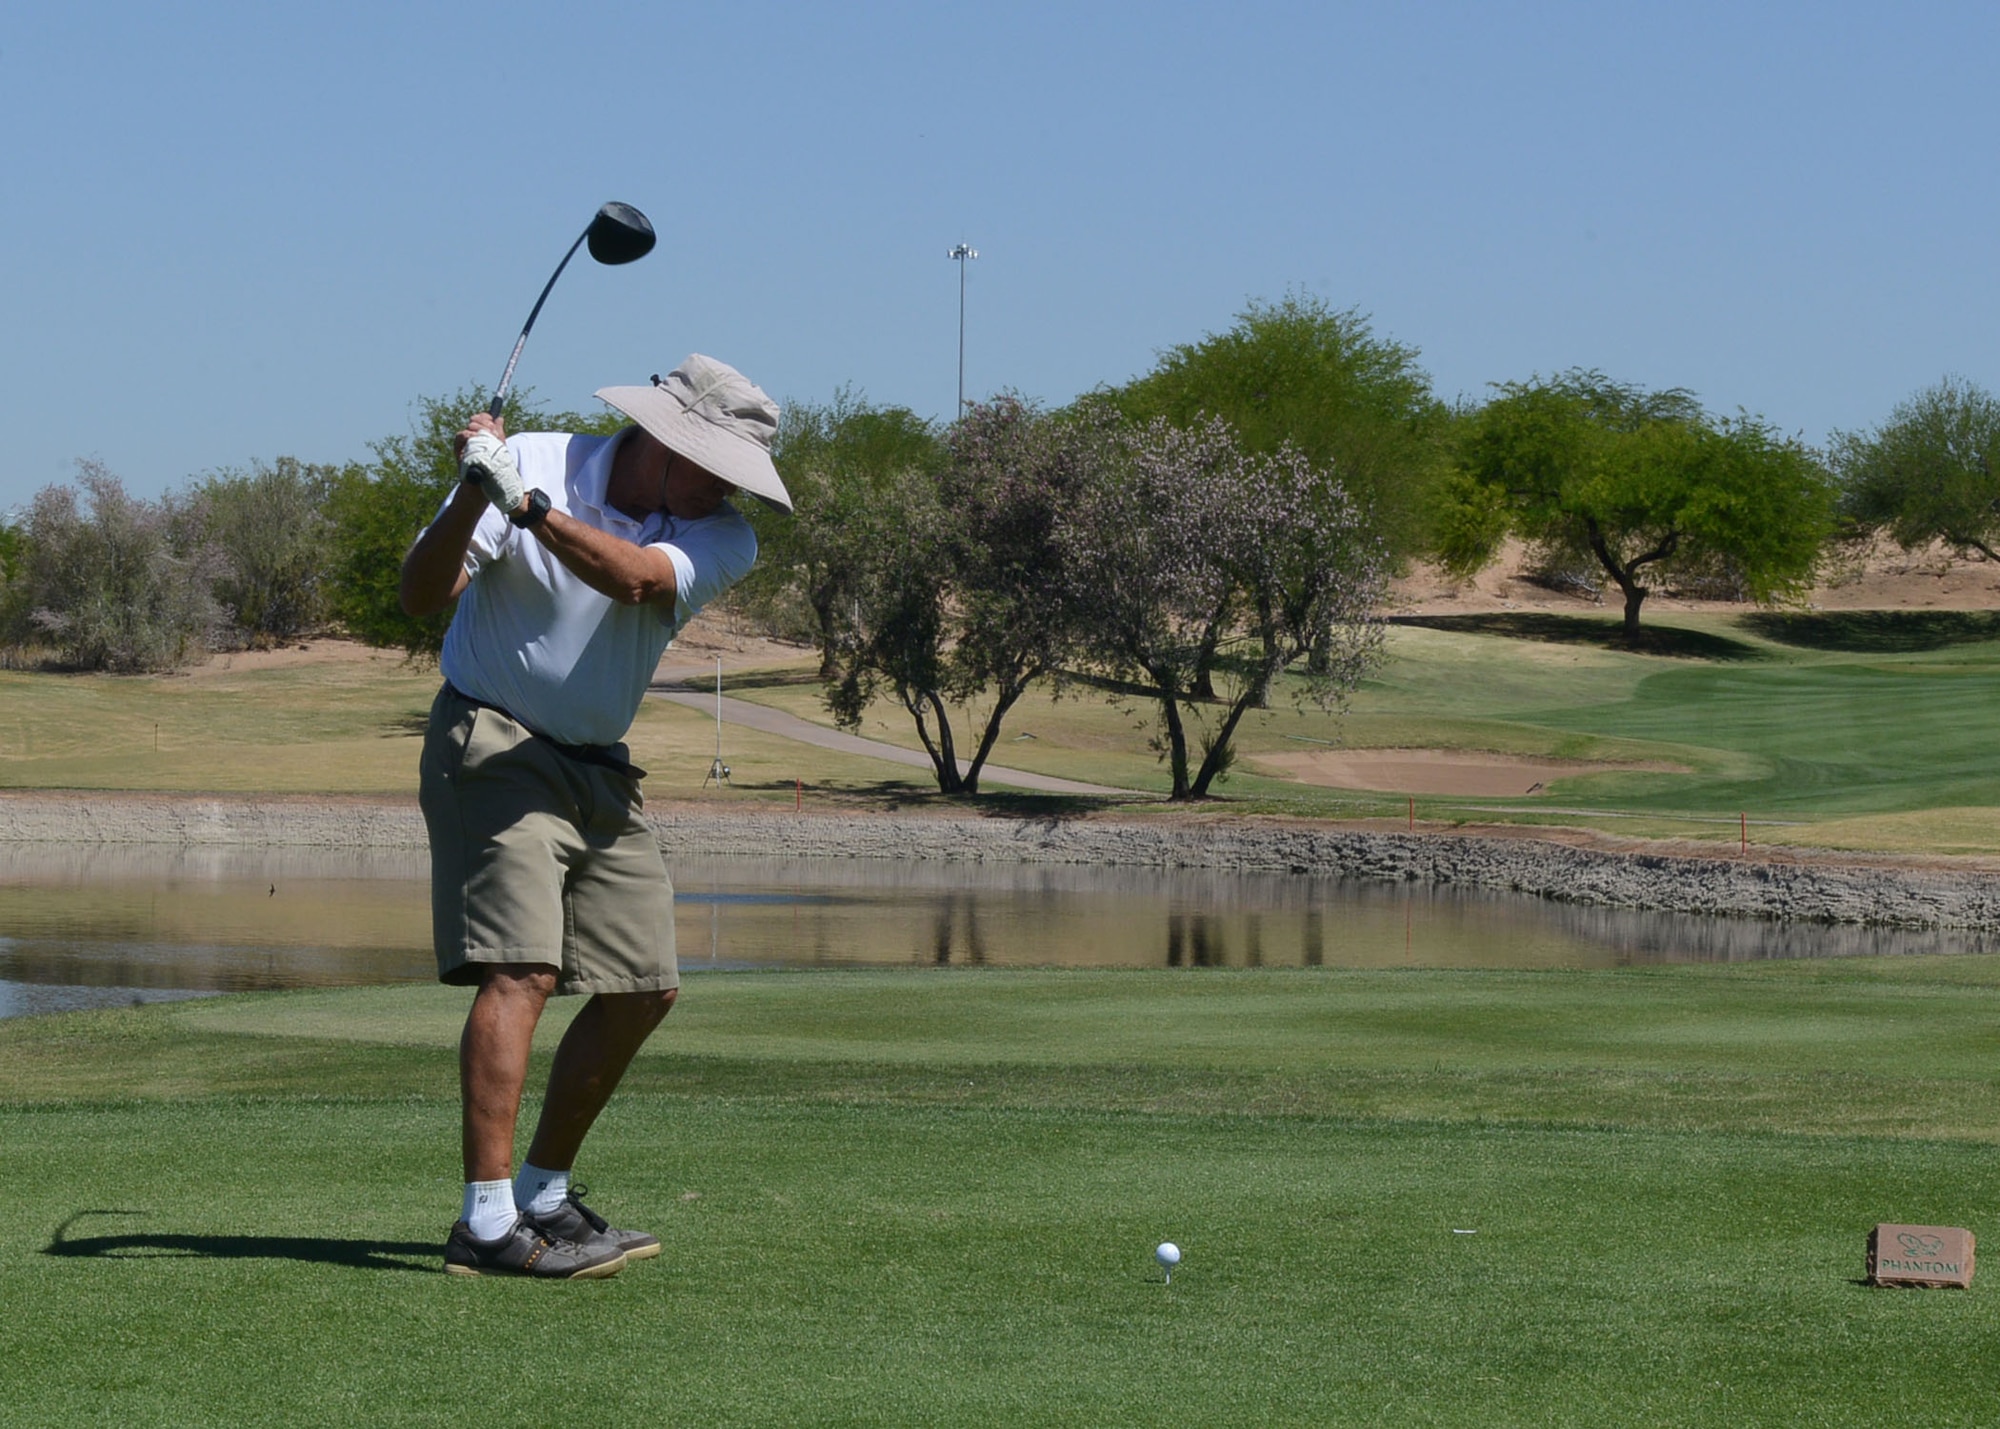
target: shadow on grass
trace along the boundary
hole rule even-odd
[[[1775,642],[1802,648],[1859,653],[1903,653],[1933,650],[1958,645],[2000,641],[2000,611],[1872,611],[1828,612],[1757,612],[1742,616],[1738,623],[1751,633]]]
[[[361,1269],[442,1273],[442,1243],[283,1236],[147,1233],[70,1237],[70,1227],[85,1217],[138,1215],[133,1211],[93,1210],[79,1212],[59,1226],[42,1254],[59,1257],[103,1259],[276,1259]]]
[[[1673,658],[1719,661],[1745,661],[1765,658],[1764,652],[1745,642],[1710,632],[1667,626],[1641,626],[1635,640],[1626,640],[1621,620],[1534,612],[1495,612],[1463,615],[1386,617],[1389,624],[1551,643],[1589,645],[1605,649]]]
[[[1156,704],[1159,699],[1158,689],[1145,684],[1086,671],[1066,671],[1063,678],[1071,683],[1145,705]],[[1217,658],[1215,669],[1217,676],[1241,678],[1249,662],[1246,657],[1225,655]],[[1220,695],[1204,696],[1183,693],[1179,698],[1182,704],[1189,706],[1225,706],[1230,702]]]
[[[1129,805],[1158,803],[1158,799],[1139,792],[1128,795],[1074,795],[1010,790],[958,797],[932,796],[940,803],[970,813],[1018,822],[1037,820],[1052,822],[1100,812],[1110,812]]]
[[[758,689],[786,688],[819,685],[822,681],[815,670],[775,670],[728,673],[723,677],[724,692]],[[648,691],[714,693],[715,681],[712,671],[705,674],[692,674],[650,682]]]
[[[839,788],[817,787],[807,782],[802,793],[806,806],[824,808],[828,801],[896,811],[947,810],[1015,821],[1034,820],[1054,821],[1114,810],[1136,804],[1157,804],[1164,800],[1139,790],[1127,795],[1083,795],[996,789],[972,795],[944,795],[936,790],[888,780],[844,782]],[[790,779],[735,783],[731,787],[741,792],[766,791],[792,795],[795,786]]]

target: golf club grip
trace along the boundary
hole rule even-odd
[[[488,416],[497,421],[500,419],[508,393],[508,387],[503,384],[496,392],[486,410]]]
[[[524,327],[514,346],[487,410],[488,415],[495,420],[499,419],[510,389],[515,368],[528,336],[528,328]],[[528,325],[532,326],[532,316]]]

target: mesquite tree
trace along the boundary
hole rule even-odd
[[[1656,580],[1677,572],[1728,569],[1753,599],[1768,600],[1797,592],[1809,580],[1832,523],[1834,488],[1815,454],[1755,418],[1713,421],[1686,391],[1647,392],[1588,370],[1549,380],[1503,384],[1496,399],[1467,420],[1456,479],[1441,524],[1441,552],[1449,568],[1469,573],[1490,559],[1500,537],[1512,531],[1550,558],[1595,561],[1624,594],[1624,637],[1636,641],[1642,604]]]
[[[954,736],[944,698],[947,614],[939,568],[945,558],[940,504],[932,475],[917,468],[894,473],[874,489],[873,499],[858,505],[821,540],[828,569],[840,575],[842,599],[828,614],[827,670],[823,672],[828,707],[842,727],[858,729],[870,704],[887,689],[914,720],[943,792],[958,793],[962,786]]]
[[[854,538],[912,473],[933,474],[941,458],[938,436],[931,424],[903,407],[878,407],[852,391],[842,388],[828,405],[787,404],[773,456],[796,506],[792,517],[776,516],[753,501],[738,503],[759,532],[760,560],[732,596],[780,633],[798,632],[820,650],[819,678],[831,682],[842,678],[841,642],[851,642],[858,578],[872,554]]]
[[[1303,452],[1316,470],[1338,473],[1342,488],[1397,557],[1426,548],[1433,493],[1450,468],[1442,439],[1449,413],[1434,395],[1417,350],[1375,331],[1369,316],[1354,308],[1338,309],[1316,295],[1297,291],[1274,303],[1251,302],[1228,330],[1167,350],[1151,372],[1109,395],[1124,414],[1141,423],[1160,416],[1182,427],[1213,415],[1228,421],[1245,451],[1272,455],[1287,445]]]
[[[834,567],[842,571],[846,599],[836,610],[835,670],[828,682],[828,704],[843,725],[857,726],[872,699],[890,692],[913,718],[942,792],[972,794],[1009,712],[1035,679],[1057,674],[1076,644],[1082,582],[1066,578],[1057,527],[1063,512],[1095,475],[1114,443],[1113,419],[1107,410],[1056,418],[1007,398],[973,406],[946,435],[944,460],[938,468],[908,467],[870,498],[843,513]],[[960,763],[954,708],[970,715],[974,740],[969,758]]]
[[[1295,448],[1249,455],[1219,418],[1182,430],[1160,419],[1126,435],[1122,461],[1108,467],[1084,493],[1064,526],[1065,572],[1091,613],[1081,632],[1093,662],[1107,674],[1143,683],[1157,708],[1156,748],[1169,766],[1173,799],[1203,799],[1234,762],[1234,734],[1242,717],[1283,674],[1314,653],[1295,688],[1298,699],[1339,708],[1381,651],[1381,624],[1374,611],[1385,585],[1386,552],[1332,472],[1318,470]],[[1210,616],[1233,591],[1248,618],[1225,634],[1225,692],[1212,704],[1197,694],[1211,632]]]

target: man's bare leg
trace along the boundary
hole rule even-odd
[[[673,1006],[676,990],[594,995],[578,1014],[560,1042],[551,1071],[544,1106],[526,1160],[534,1166],[562,1172],[571,1169],[584,1138],[616,1088],[633,1057]]]
[[[467,1182],[511,1180],[514,1134],[527,1071],[534,1030],[549,997],[554,993],[559,971],[551,966],[531,965],[489,967],[469,1013],[461,1038],[462,1152]]]
[[[623,1244],[588,1243],[551,1235],[520,1214],[509,1185],[513,1136],[536,1024],[557,983],[558,969],[543,964],[487,968],[465,1025],[460,1049],[463,1108],[463,1153],[467,1178],[465,1210],[445,1246],[445,1270],[456,1275],[524,1274],[553,1278],[599,1278],[617,1273],[629,1258]]]

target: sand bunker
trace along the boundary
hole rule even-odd
[[[1248,763],[1262,771],[1320,786],[1377,792],[1480,797],[1511,797],[1538,793],[1555,780],[1584,774],[1620,770],[1687,772],[1684,767],[1663,763],[1601,763],[1536,759],[1477,752],[1419,749],[1322,750],[1254,755]]]

